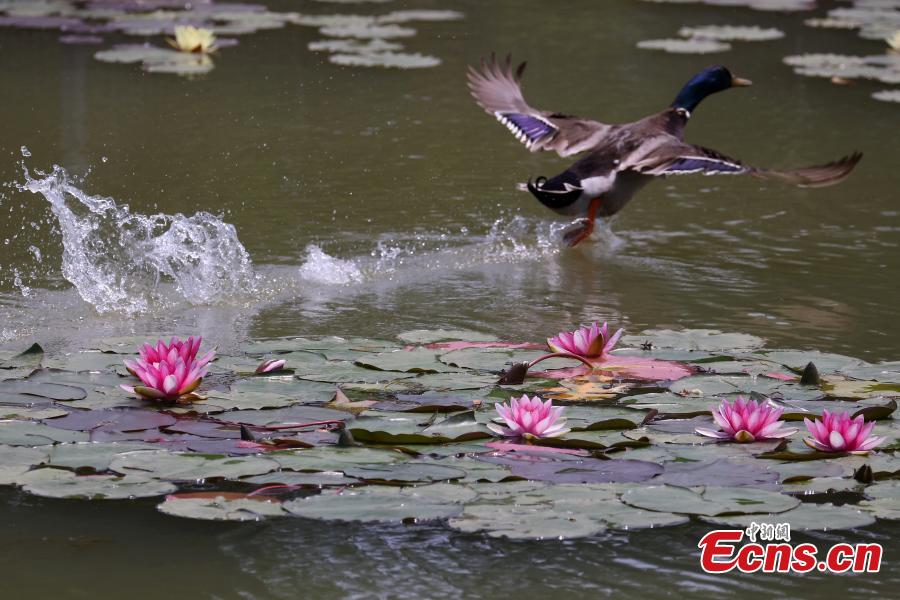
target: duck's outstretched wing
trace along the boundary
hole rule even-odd
[[[704,147],[674,142],[660,145],[653,150],[640,157],[627,167],[647,175],[660,176],[694,174],[714,175],[721,174],[748,174],[759,178],[777,180],[802,187],[824,187],[838,183],[846,179],[862,157],[862,153],[856,152],[837,160],[825,164],[790,170],[775,170],[752,167],[715,151]]]
[[[551,150],[564,157],[579,153],[598,145],[612,127],[599,122],[563,114],[537,110],[528,105],[523,96],[520,82],[526,63],[522,63],[514,70],[510,55],[500,64],[493,54],[489,60],[482,60],[480,71],[469,66],[468,85],[472,94],[479,106],[506,126],[530,151]]]

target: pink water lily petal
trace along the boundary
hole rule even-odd
[[[506,423],[506,427],[494,422],[487,424],[490,430],[502,436],[509,437],[545,437],[558,436],[568,432],[564,427],[565,419],[561,418],[563,407],[553,407],[551,400],[542,401],[537,397],[529,398],[526,394],[519,398],[512,397],[508,403],[495,403],[495,409],[499,417]]]
[[[732,434],[722,431],[715,431],[710,429],[704,428],[696,428],[695,431],[697,434],[708,437],[720,439],[730,439]]]
[[[192,336],[183,341],[173,336],[168,343],[158,340],[154,346],[146,342],[139,349],[139,359],[135,361],[130,359],[124,361],[126,369],[139,378],[144,385],[127,389],[143,397],[156,400],[176,400],[196,390],[208,369],[207,365],[215,356],[215,350],[211,351],[198,360],[197,356],[202,338]]]
[[[547,340],[548,346],[553,352],[566,352],[587,358],[601,358],[607,355],[613,348],[620,337],[622,330],[618,331],[611,339],[607,337],[608,326],[607,322],[601,326],[596,321],[588,326],[583,326],[573,332],[562,332]]]
[[[866,422],[863,414],[851,419],[848,412],[834,413],[824,410],[821,420],[803,419],[809,433],[814,437],[803,439],[807,444],[816,449],[826,452],[835,452],[864,453],[883,443],[884,439],[877,436],[870,435],[875,425],[874,421]]]
[[[765,403],[746,399],[740,395],[733,401],[724,400],[717,406],[710,407],[710,412],[715,423],[721,428],[718,432],[704,428],[697,428],[695,432],[701,435],[723,439],[729,439],[737,442],[744,443],[760,440],[786,437],[796,432],[797,429],[783,428],[784,423],[780,419],[784,409]]]

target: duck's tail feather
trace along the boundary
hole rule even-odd
[[[549,179],[542,176],[538,177],[533,181],[529,179],[525,188],[543,204],[554,211],[566,208],[579,199],[583,191],[578,178],[568,171]]]

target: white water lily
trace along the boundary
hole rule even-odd
[[[213,32],[208,29],[191,26],[174,26],[175,39],[167,38],[167,42],[174,48],[183,52],[208,54],[216,50],[215,42],[216,38]]]
[[[891,48],[895,50],[900,51],[900,29],[886,39],[886,41]]]

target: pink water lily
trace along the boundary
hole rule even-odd
[[[710,408],[713,418],[722,430],[716,431],[704,428],[696,428],[696,433],[704,436],[746,443],[758,440],[784,438],[796,433],[798,428],[784,428],[784,422],[779,420],[783,412],[782,408],[768,405],[763,402],[757,402],[739,396],[733,403],[724,399],[719,406]]]
[[[852,419],[848,412],[830,413],[824,409],[822,418],[817,420],[804,419],[805,425],[814,438],[804,438],[804,443],[817,450],[825,452],[843,452],[857,454],[866,454],[871,450],[885,441],[884,437],[870,435],[875,425],[874,421],[866,422],[862,414]]]
[[[611,352],[624,331],[620,329],[610,337],[608,333],[608,325],[605,321],[601,327],[595,322],[588,326],[583,326],[572,332],[561,332],[556,336],[547,340],[549,348],[555,352],[564,352],[590,358],[602,358]]]
[[[281,370],[285,366],[286,361],[282,359],[267,359],[258,366],[255,371],[256,374],[262,374]]]
[[[156,346],[146,343],[139,349],[140,358],[138,362],[127,359],[124,362],[125,366],[132,374],[137,375],[134,367],[141,362],[145,364],[154,364],[166,362],[171,366],[175,365],[178,359],[185,363],[197,362],[202,366],[211,361],[215,355],[215,351],[210,351],[198,361],[197,356],[202,340],[200,336],[190,336],[185,341],[177,337],[172,337],[167,345],[162,339],[158,340]]]
[[[493,422],[488,424],[489,429],[502,436],[511,437],[531,437],[542,438],[557,437],[569,432],[570,428],[565,428],[565,419],[560,417],[565,407],[553,407],[551,400],[543,401],[537,396],[530,398],[525,394],[520,399],[512,398],[508,404],[497,403],[495,407],[498,414],[506,423],[506,427]]]
[[[140,379],[144,385],[132,386],[125,385],[119,386],[124,390],[152,400],[168,400],[189,401],[195,398],[193,394],[208,371],[208,364],[215,356],[214,349],[198,360],[197,355],[201,341],[200,337],[189,337],[185,342],[174,336],[168,345],[160,339],[155,347],[145,343],[139,351],[141,357],[137,360],[126,359],[124,363],[127,370]]]

